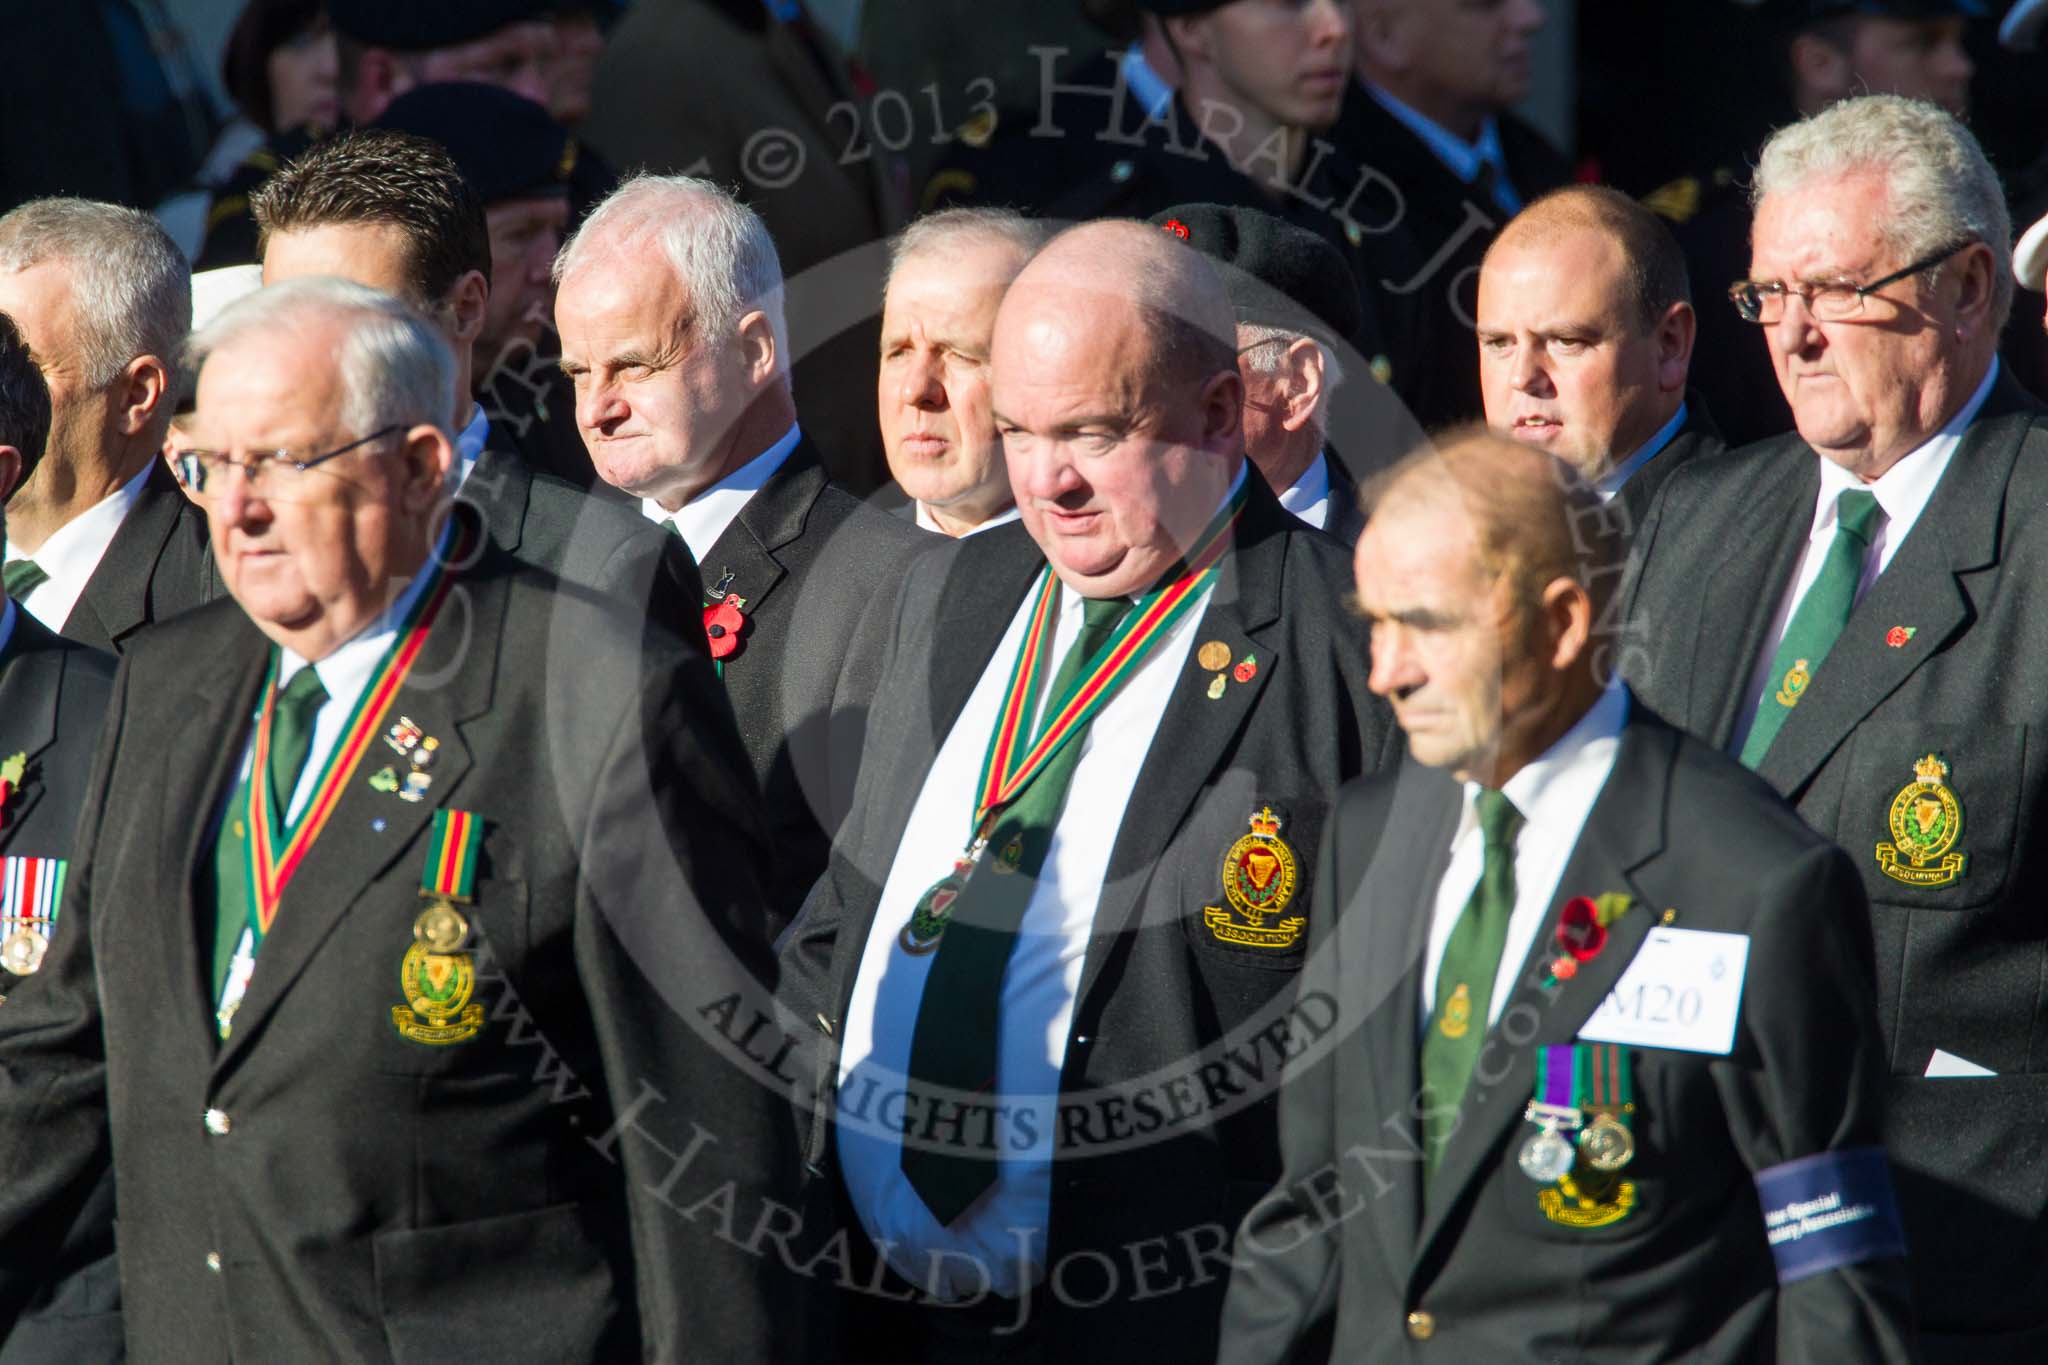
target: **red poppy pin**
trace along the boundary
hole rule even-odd
[[[1596,957],[1606,947],[1609,927],[1629,910],[1632,900],[1625,893],[1608,892],[1592,898],[1580,896],[1569,899],[1561,910],[1555,936],[1562,951],[1549,965],[1551,976],[1544,984],[1546,989],[1575,976],[1580,966]]]
[[[729,595],[704,608],[703,618],[710,652],[714,660],[723,660],[738,652],[745,620],[738,604],[740,600]]]
[[[19,788],[25,771],[26,757],[25,752],[17,752],[0,762],[0,828],[4,828],[6,821],[6,808]]]
[[[1917,632],[1917,627],[1894,626],[1888,630],[1885,638],[1887,645],[1893,648],[1903,648],[1906,643],[1912,639]]]
[[[1163,230],[1175,235],[1185,242],[1190,239],[1190,229],[1176,218],[1167,220],[1162,226]]]
[[[1255,656],[1248,654],[1233,668],[1233,676],[1238,683],[1246,683],[1252,680],[1257,674],[1258,666]]]

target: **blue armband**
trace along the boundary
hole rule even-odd
[[[1782,1285],[1830,1270],[1882,1257],[1905,1256],[1905,1241],[1890,1177],[1887,1153],[1880,1146],[1819,1153],[1757,1172],[1754,1177],[1762,1207],[1765,1229]]]

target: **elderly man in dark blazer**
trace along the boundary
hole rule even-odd
[[[2048,794],[2048,761],[2029,739],[2048,714],[2038,681],[2048,664],[2048,622],[2039,607],[2048,429],[2041,406],[2002,372],[1995,351],[2013,293],[2008,216],[1998,180],[1970,134],[1943,110],[1893,95],[1846,100],[1775,134],[1760,159],[1750,276],[1734,298],[1768,347],[1799,432],[1677,470],[1639,535],[1630,617],[1642,636],[1628,675],[1651,705],[1752,768],[1849,853],[1871,901],[1889,1096],[1885,1138],[1894,1157],[1929,1359],[2033,1359],[2048,1351],[2048,1048],[2043,991],[2048,931],[2039,906],[2048,871],[2039,822]]]
[[[449,1349],[502,1361],[777,1357],[799,1338],[773,1269],[682,1214],[711,1191],[760,1210],[790,1166],[787,1113],[693,1029],[694,1008],[767,970],[754,876],[762,836],[745,761],[708,661],[593,595],[511,560],[445,498],[454,366],[444,343],[395,299],[339,280],[274,285],[237,303],[206,329],[188,484],[205,501],[232,600],[139,639],[117,681],[48,960],[6,1004],[0,1036],[0,1143],[10,1174],[0,1194],[0,1305],[10,1309],[74,1192],[111,1159],[121,1203],[119,1247],[128,1342],[142,1359],[408,1359]]]
[[[1904,1250],[1878,1127],[1883,1085],[1867,919],[1850,864],[1735,762],[1686,737],[1638,704],[1615,675],[1611,617],[1623,544],[1588,486],[1559,461],[1487,433],[1468,433],[1396,467],[1371,509],[1356,555],[1358,595],[1373,638],[1373,691],[1391,700],[1413,763],[1345,789],[1322,842],[1302,999],[1332,999],[1329,1035],[1291,1063],[1280,1114],[1285,1173],[1239,1234],[1222,1359],[1234,1364],[1314,1357],[1305,1342],[1328,1342],[1330,1360],[1584,1361],[1903,1362],[1913,1357]]]
[[[846,1358],[942,1360],[1015,1342],[1035,1361],[1206,1360],[1214,1354],[1222,1281],[1211,1264],[1275,1163],[1272,1086],[1278,1063],[1319,1021],[1291,1019],[1284,990],[1301,962],[1311,849],[1337,784],[1376,765],[1391,733],[1384,709],[1364,693],[1364,642],[1340,620],[1343,550],[1284,512],[1245,456],[1229,297],[1203,257],[1150,226],[1111,222],[1072,229],[1048,245],[1012,284],[998,315],[993,348],[995,410],[1023,522],[952,543],[914,565],[885,618],[886,653],[850,821],[782,953],[784,998],[821,1044],[809,1156],[892,1294],[914,1285],[936,1303],[849,1296]]]
[[[767,888],[771,912],[785,922],[818,876],[850,791],[877,658],[861,646],[855,629],[868,605],[893,591],[910,556],[938,539],[861,501],[829,480],[814,434],[800,427],[792,393],[780,257],[759,216],[715,184],[685,176],[640,176],[629,180],[592,213],[558,258],[556,315],[564,370],[575,384],[578,422],[600,478],[640,500],[645,516],[686,541],[703,574],[705,628],[768,809],[775,860]]]

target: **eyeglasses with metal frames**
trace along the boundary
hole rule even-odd
[[[1773,324],[1782,318],[1787,297],[1800,297],[1815,320],[1842,321],[1860,317],[1865,300],[1886,286],[1934,268],[1976,242],[1974,237],[1958,242],[1867,284],[1839,281],[1810,282],[1796,285],[1778,281],[1741,280],[1730,286],[1727,294],[1740,316],[1750,323]]]
[[[407,429],[396,422],[359,439],[322,453],[301,457],[285,450],[255,453],[241,460],[226,452],[188,448],[176,457],[180,480],[194,495],[207,496],[220,490],[208,486],[226,475],[229,469],[242,469],[250,496],[287,499],[307,487],[309,473],[317,467],[350,452]]]

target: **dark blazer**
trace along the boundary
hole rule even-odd
[[[17,606],[12,634],[0,659],[0,757],[22,752],[28,761],[22,786],[0,813],[0,856],[68,857],[111,690],[116,665],[112,657],[58,637]],[[125,1359],[117,1268],[114,1256],[112,1179],[102,1177],[87,1194],[60,1248],[45,1267],[46,1280],[0,1349],[0,1365],[99,1365]],[[0,970],[0,992],[13,995],[21,979]],[[12,1017],[0,1010],[0,1028]]]
[[[1301,946],[1234,946],[1211,931],[1204,909],[1223,905],[1222,860],[1265,806],[1285,815],[1280,836],[1298,851],[1302,881],[1285,914],[1307,905],[1308,858],[1338,785],[1379,765],[1392,730],[1385,707],[1367,693],[1365,631],[1337,607],[1350,570],[1343,548],[1284,512],[1253,469],[1249,502],[1195,638],[1227,644],[1232,659],[1257,658],[1257,673],[1213,698],[1196,649],[1162,717],[1116,838],[1081,973],[1061,1077],[1061,1095],[1074,1097],[1072,1150],[1054,1163],[1047,1264],[1071,1263],[1067,1296],[1086,1302],[1102,1292],[1097,1259],[1163,1233],[1161,1282],[1184,1282],[1185,1291],[1148,1296],[1126,1275],[1096,1311],[1081,1312],[1041,1295],[1050,1360],[1128,1362],[1140,1349],[1162,1362],[1213,1359],[1223,1279],[1186,1259],[1191,1245],[1222,1255],[1240,1216],[1277,1173],[1274,1081],[1256,1037],[1241,1031],[1279,1006],[1302,959]],[[836,1064],[829,1043],[845,1013],[888,869],[931,764],[1045,561],[1023,525],[1008,525],[956,543],[917,562],[896,604],[881,685],[876,691],[853,813],[782,954],[784,996],[797,1018],[818,1031],[820,1104],[811,1123],[808,1160],[828,1172]],[[1115,1141],[1144,1110],[1157,1139],[1120,1147]],[[1241,1065],[1220,1061],[1226,1041],[1244,1053]]]
[[[1422,140],[1391,115],[1360,85],[1348,91],[1338,123],[1327,136],[1349,164],[1368,169],[1392,183],[1353,214],[1380,231],[1362,237],[1363,279],[1369,299],[1385,313],[1407,318],[1414,339],[1405,379],[1397,368],[1395,385],[1425,428],[1433,429],[1482,415],[1474,318],[1476,306],[1477,267],[1504,218],[1492,196],[1459,179]],[[1496,115],[1509,181],[1524,204],[1572,179],[1569,164],[1534,129],[1510,113]]]
[[[787,1111],[693,1028],[700,1006],[767,979],[752,866],[761,844],[753,793],[720,689],[701,657],[643,636],[640,622],[486,547],[463,575],[391,709],[441,741],[427,799],[410,804],[370,782],[395,757],[381,735],[349,778],[332,817],[289,886],[228,1040],[216,1037],[210,964],[215,907],[195,891],[243,751],[271,645],[229,601],[140,640],[120,674],[78,836],[65,913],[42,971],[6,1005],[0,1037],[0,1229],[0,1307],[11,1309],[62,1194],[112,1160],[122,1201],[119,1247],[129,1343],[149,1361],[424,1359],[450,1350],[493,1361],[773,1359],[801,1335],[770,1267],[679,1212],[714,1191],[757,1210],[793,1165]],[[446,806],[484,821],[470,953],[478,1033],[438,1046],[410,1040],[395,1026],[433,813]]]
[[[702,641],[702,585],[686,544],[643,517],[635,506],[614,497],[588,494],[565,481],[537,471],[513,450],[509,439],[494,423],[488,443],[456,497],[477,509],[494,544],[511,555],[546,572],[610,594],[640,610],[686,644]]]
[[[1434,900],[1462,809],[1462,787],[1446,774],[1414,765],[1346,788],[1323,840],[1302,993],[1332,1000],[1329,1046],[1292,1062],[1280,1107],[1285,1174],[1245,1222],[1229,1293],[1223,1362],[1285,1361],[1302,1336],[1335,1329],[1331,1361],[1640,1362],[1907,1362],[1912,1342],[1905,1264],[1892,1256],[1778,1285],[1753,1173],[1815,1152],[1877,1145],[1883,1082],[1871,983],[1871,946],[1859,887],[1849,864],[1748,773],[1637,706],[1624,730],[1615,765],[1562,872],[1555,900],[1620,891],[1635,901],[1573,978],[1546,989],[1555,918],[1545,923],[1474,1072],[1474,1082],[1424,1197],[1417,1101],[1421,988]],[[1633,1047],[1636,1208],[1618,1223],[1581,1229],[1550,1222],[1517,1162],[1540,1046],[1571,1043],[1670,905],[1677,927],[1749,935],[1751,947],[1735,1042],[1728,1056]]]
[[[1614,497],[1628,515],[1626,526],[1631,533],[1646,521],[1656,494],[1675,471],[1689,461],[1702,456],[1716,454],[1726,449],[1717,425],[1707,409],[1704,399],[1696,392],[1688,391],[1686,398],[1686,420],[1663,449],[1627,480]]]
[[[2048,413],[2008,378],[1999,379],[1910,533],[1862,600],[1758,769],[1812,826],[1844,847],[1866,884],[1877,947],[1878,1008],[1890,1078],[1886,1128],[1907,1225],[1918,1306],[1930,1358],[1987,1359],[2033,1358],[2048,1352],[2048,1016],[2040,985],[2048,976],[2048,926],[2039,909],[2048,878],[2048,754],[2034,739],[2048,719],[2048,619],[2036,599],[2048,562]],[[1807,538],[1819,487],[1818,455],[1791,436],[1692,462],[1672,475],[1636,542],[1628,677],[1650,704],[1716,747],[1729,747],[1765,637]],[[1875,848],[1893,839],[1888,812],[1930,752],[1950,766],[1946,783],[1959,801],[1962,874],[1946,886],[1911,887],[1881,870]],[[1925,1079],[1936,1048],[1995,1071],[1996,1078]]]
[[[124,653],[136,631],[225,595],[212,554],[206,516],[184,496],[165,462],[154,458],[140,494],[125,516],[59,633],[101,652]]]
[[[746,599],[739,651],[723,659],[723,676],[736,720],[765,800],[774,859],[765,884],[770,912],[778,927],[791,918],[825,865],[831,839],[846,809],[860,757],[861,730],[879,669],[879,641],[858,625],[876,598],[891,598],[910,558],[945,541],[872,507],[830,482],[807,435],[773,476],[752,496],[713,546],[700,569],[706,587]]]
[[[1360,500],[1360,481],[1334,456],[1326,453],[1329,467],[1330,491],[1324,530],[1348,547],[1355,545],[1364,528],[1366,520],[1366,511]]]

